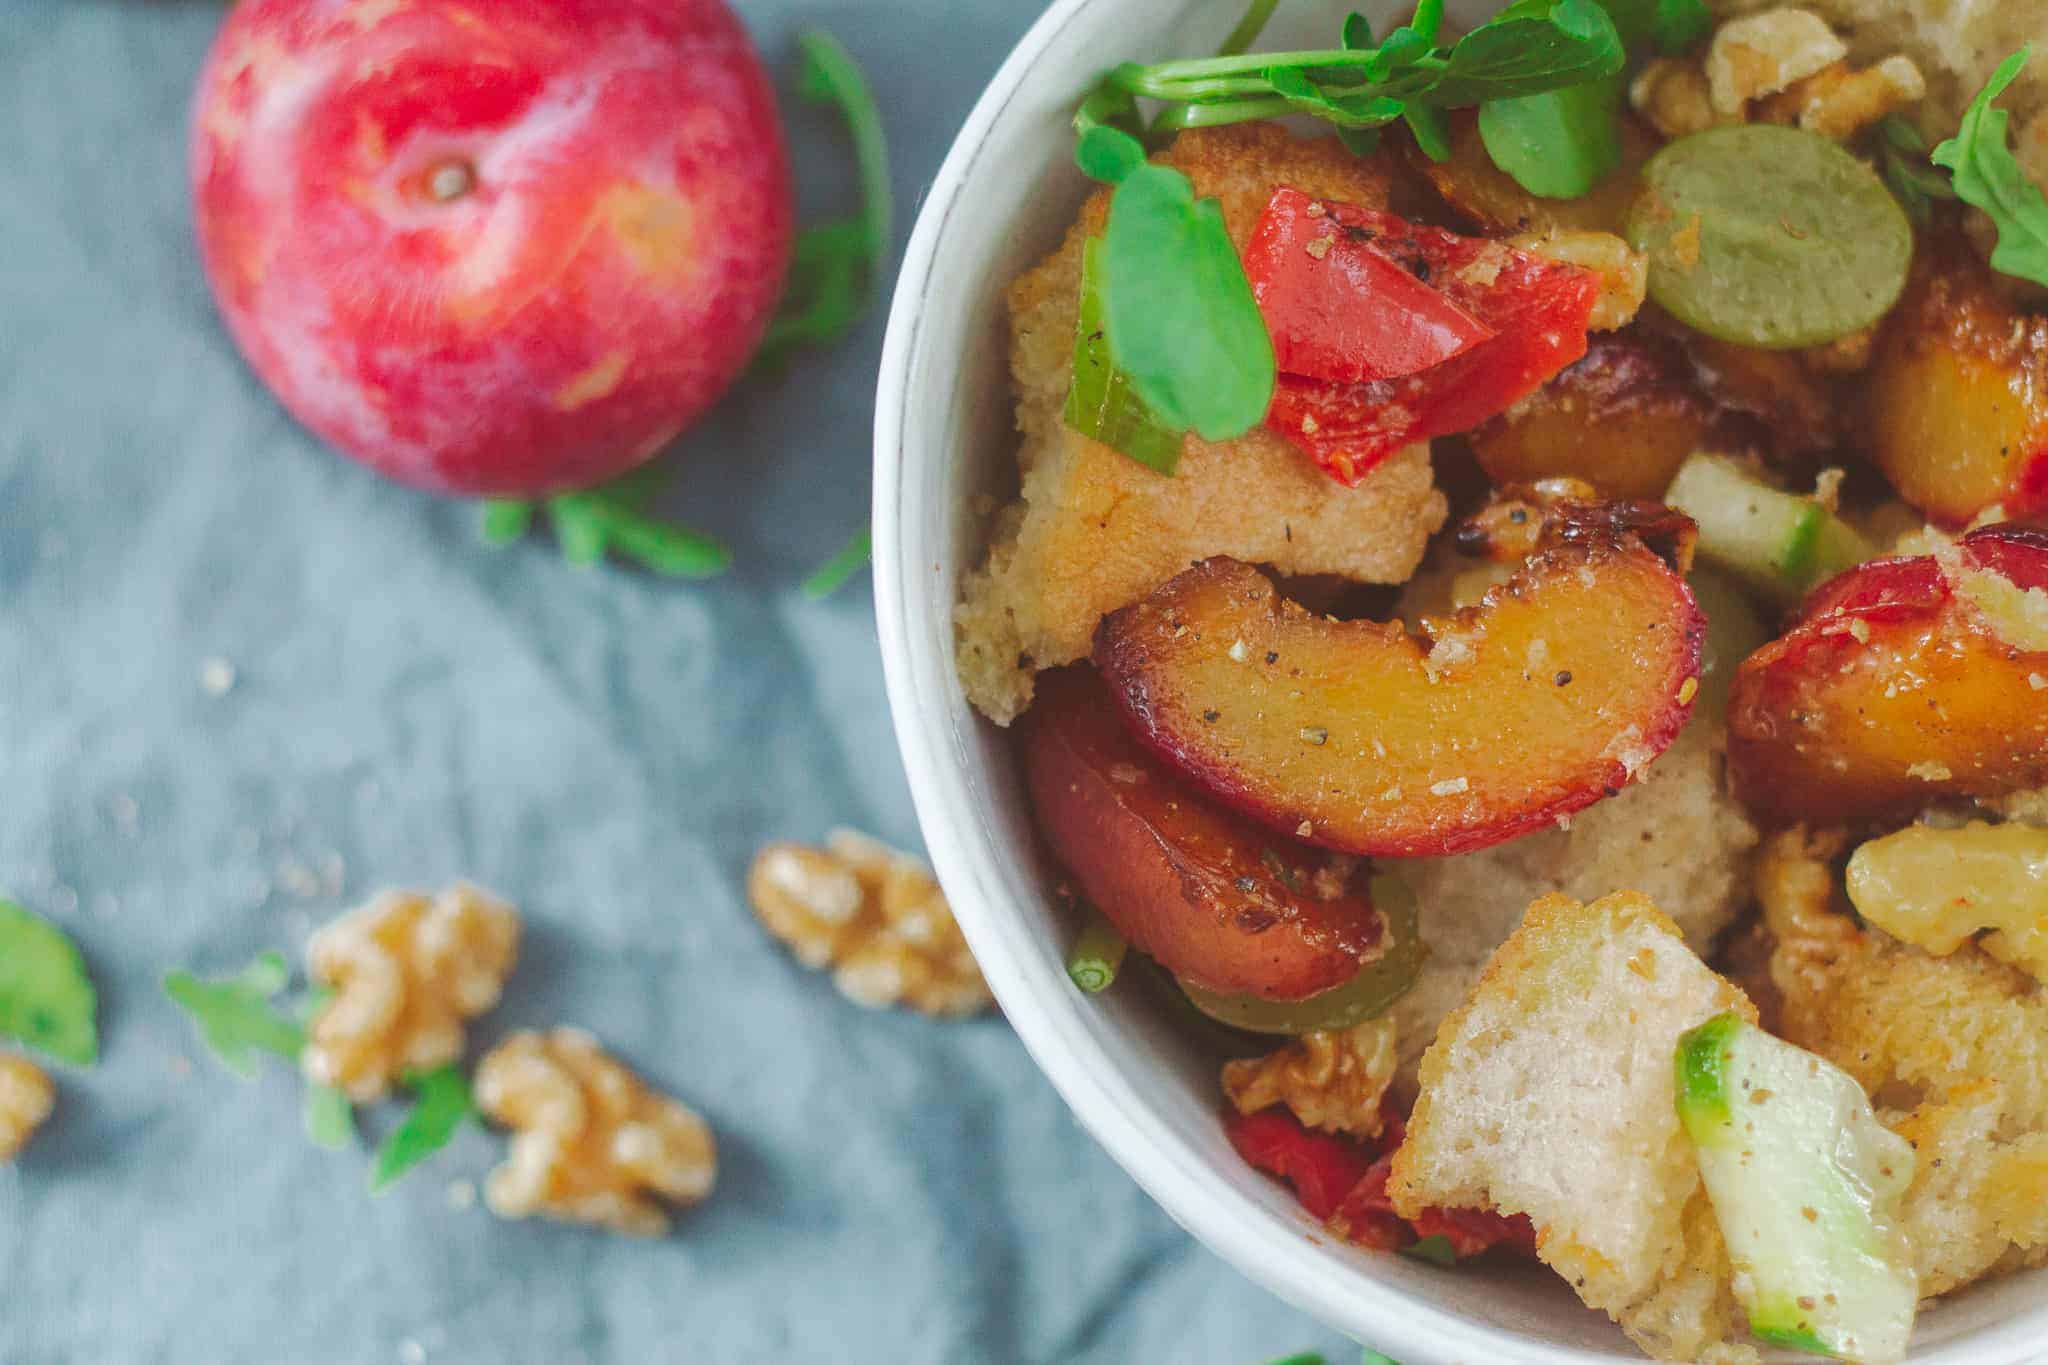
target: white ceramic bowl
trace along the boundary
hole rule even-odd
[[[1174,1219],[1256,1281],[1316,1317],[1409,1365],[1640,1360],[1622,1336],[1543,1270],[1446,1272],[1408,1259],[1352,1249],[1324,1235],[1283,1188],[1243,1164],[1222,1138],[1215,1060],[1142,990],[1085,997],[1065,977],[1062,949],[1074,930],[1057,916],[1006,737],[971,713],[954,674],[951,615],[959,579],[981,551],[971,499],[1013,481],[1014,434],[1002,310],[1005,284],[1055,246],[1088,188],[1071,163],[1070,111],[1092,75],[1113,61],[1190,55],[1210,49],[1236,20],[1238,0],[1057,0],[1006,61],[957,138],[925,201],[902,267],[883,359],[877,404],[874,528],[878,623],[894,719],[928,850],[977,957],[1015,1030],[1085,1126]],[[1913,1360],[1931,1365],[2007,1365],[2048,1360],[2048,1271],[2037,1271],[1949,1301],[1922,1317]],[[1335,31],[1343,7],[1328,0],[1293,0],[1267,37],[1274,46],[1322,46]]]

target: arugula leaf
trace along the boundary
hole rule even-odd
[[[1401,1254],[1442,1266],[1455,1266],[1459,1259],[1449,1238],[1441,1234],[1421,1238],[1414,1243],[1400,1249]]]
[[[1989,214],[1998,231],[1998,244],[1989,261],[1993,268],[2014,277],[2048,286],[2048,200],[2022,169],[2009,146],[2009,111],[1993,108],[1991,102],[2006,90],[2032,57],[2032,46],[2027,44],[2003,62],[1967,108],[1956,136],[1941,143],[1932,154],[1933,162],[1954,172],[1953,192],[1963,201]]]
[[[807,597],[817,600],[830,596],[854,577],[872,558],[871,528],[863,527],[842,549],[804,581],[801,589]]]
[[[1403,117],[1418,147],[1432,162],[1444,162],[1451,154],[1450,130],[1446,114],[1440,109],[1423,106],[1414,106],[1406,110]]]
[[[1105,444],[1163,475],[1175,475],[1185,435],[1157,420],[1132,388],[1128,377],[1113,362],[1103,320],[1102,238],[1092,238],[1084,245],[1082,278],[1070,386],[1063,414],[1066,425],[1084,436]]]
[[[469,1084],[458,1066],[450,1064],[422,1073],[408,1073],[403,1080],[416,1094],[415,1102],[403,1121],[382,1141],[375,1154],[368,1184],[373,1195],[381,1192],[449,1143],[463,1123],[478,1116]]]
[[[1619,118],[1623,96],[1621,77],[1615,76],[1561,90],[1488,102],[1479,107],[1478,125],[1482,141],[1493,163],[1533,195],[1567,200],[1584,194],[1621,164]]]
[[[1275,383],[1276,369],[1271,341],[1215,199],[1196,200],[1189,179],[1169,167],[1147,164],[1127,175],[1113,197],[1101,249],[1103,317],[1112,360],[1162,426],[1194,430],[1212,442],[1235,438],[1264,421]]]
[[[302,1027],[270,1002],[289,983],[290,971],[282,954],[271,950],[259,955],[248,967],[228,978],[200,979],[181,969],[166,973],[161,982],[167,996],[191,1016],[206,1044],[229,1070],[247,1079],[255,1077],[257,1052],[266,1052],[295,1063],[306,1041]]]
[[[90,1066],[97,1061],[96,992],[82,957],[74,942],[54,925],[11,902],[0,899],[0,1036],[11,1037],[69,1065]]]
[[[893,201],[886,141],[878,107],[862,71],[843,44],[828,32],[812,29],[797,35],[800,63],[796,91],[807,100],[838,105],[852,138],[863,203],[858,217],[833,219],[800,232],[794,245],[790,280],[781,309],[769,326],[753,366],[758,370],[778,370],[797,347],[834,341],[851,329],[869,310],[886,275],[892,244]]]
[[[303,1119],[306,1134],[314,1144],[327,1150],[341,1150],[352,1144],[355,1135],[352,1105],[340,1090],[324,1085],[308,1085],[303,1102]]]

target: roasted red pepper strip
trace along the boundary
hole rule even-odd
[[[1230,1115],[1225,1120],[1226,1134],[1239,1155],[1254,1167],[1288,1181],[1305,1209],[1346,1240],[1372,1249],[1397,1250],[1427,1236],[1444,1236],[1460,1261],[1496,1247],[1533,1255],[1535,1248],[1535,1231],[1526,1216],[1507,1217],[1488,1210],[1426,1210],[1411,1222],[1395,1212],[1386,1194],[1393,1154],[1405,1138],[1405,1126],[1397,1114],[1389,1112],[1376,1152],[1346,1138],[1308,1130],[1284,1108],[1272,1108],[1250,1115]]]
[[[1238,1154],[1251,1166],[1289,1182],[1306,1211],[1319,1220],[1328,1219],[1348,1192],[1366,1176],[1374,1161],[1370,1152],[1343,1138],[1306,1129],[1288,1111],[1276,1108],[1247,1115],[1230,1115],[1225,1122],[1226,1134]]]
[[[1324,217],[1344,233],[1370,234],[1369,246],[1497,333],[1426,371],[1395,378],[1348,384],[1286,372],[1279,377],[1267,424],[1296,443],[1338,481],[1352,486],[1388,457],[1411,442],[1469,430],[1511,406],[1585,353],[1587,324],[1599,290],[1592,272],[1543,259],[1492,240],[1467,237],[1356,206],[1322,200]]]
[[[1392,379],[1430,369],[1496,336],[1496,330],[1382,252],[1367,229],[1344,222],[1308,196],[1284,186],[1273,194],[1246,250],[1244,264],[1283,373],[1342,383]]]

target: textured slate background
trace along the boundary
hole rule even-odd
[[[999,1018],[958,1025],[857,1011],[762,936],[737,891],[756,844],[849,823],[914,847],[917,837],[890,735],[865,581],[824,605],[804,601],[795,584],[865,518],[870,394],[882,320],[773,385],[743,387],[678,451],[689,467],[670,503],[736,544],[739,571],[705,588],[563,566],[543,541],[493,554],[475,544],[472,510],[406,493],[323,451],[292,425],[239,363],[212,313],[187,234],[182,142],[187,91],[222,8],[199,0],[0,0],[0,832],[0,885],[77,934],[102,985],[105,1058],[96,1071],[62,1074],[59,1116],[18,1165],[0,1168],[0,1362],[1096,1361],[1250,1362],[1333,1339],[1192,1244],[1085,1138]],[[506,1002],[472,1041],[527,1023],[579,1022],[711,1118],[723,1143],[720,1190],[671,1240],[645,1245],[450,1206],[449,1186],[484,1175],[500,1142],[476,1130],[384,1199],[364,1195],[365,1153],[325,1154],[300,1136],[297,1083],[278,1065],[245,1086],[208,1059],[154,984],[167,965],[232,968],[266,945],[297,952],[308,927],[383,884],[436,885],[462,875],[496,888],[526,910],[528,946]],[[841,33],[877,78],[909,207],[989,73],[1037,11],[1026,0],[742,1],[770,61],[787,71],[794,29],[815,22]],[[813,214],[852,203],[844,151],[829,116],[792,112],[805,200]],[[216,697],[200,681],[209,659],[231,662],[236,685]]]

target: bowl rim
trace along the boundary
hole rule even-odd
[[[1054,0],[1003,61],[955,137],[920,207],[893,292],[876,393],[872,516],[876,618],[890,710],[916,813],[933,866],[989,985],[1030,1056],[1084,1128],[1175,1222],[1243,1274],[1290,1305],[1411,1365],[1448,1365],[1475,1360],[1514,1360],[1536,1365],[1582,1365],[1637,1357],[1550,1344],[1467,1318],[1331,1257],[1306,1234],[1216,1175],[1190,1142],[1140,1097],[1119,1063],[1081,1021],[1090,999],[1062,982],[1049,991],[1028,968],[1033,948],[1024,916],[985,910],[1014,900],[997,869],[978,851],[968,813],[975,805],[952,717],[960,703],[950,649],[935,651],[919,625],[934,608],[917,600],[929,566],[910,562],[901,532],[932,464],[908,451],[914,374],[942,242],[978,171],[991,132],[1039,68],[1040,59],[1074,22],[1093,9],[1124,0]],[[2019,1365],[2048,1312],[2045,1307],[1910,1357],[1918,1365]]]

